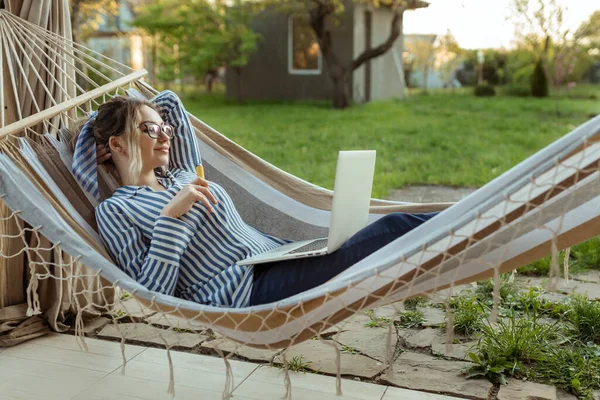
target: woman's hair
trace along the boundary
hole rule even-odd
[[[90,121],[86,118],[78,124],[73,142],[73,148],[84,124],[88,121],[93,124],[93,132],[97,143],[109,148],[108,144],[110,136],[117,136],[124,135],[127,144],[130,157],[129,176],[136,180],[140,175],[142,168],[142,157],[141,150],[138,143],[140,132],[138,127],[141,122],[141,117],[140,110],[142,106],[146,106],[158,112],[157,108],[150,102],[146,100],[117,96],[99,106],[96,117]],[[122,182],[122,184],[137,184],[137,182]]]

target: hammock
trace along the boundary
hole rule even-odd
[[[437,216],[368,257],[324,285],[273,304],[234,309],[207,306],[149,291],[130,278],[115,265],[101,244],[93,216],[94,198],[77,186],[70,172],[72,153],[67,130],[77,118],[117,94],[150,98],[158,93],[142,79],[147,71],[135,71],[0,9],[1,54],[8,68],[0,73],[9,76],[16,104],[31,103],[40,111],[0,128],[0,198],[9,210],[3,217],[1,259],[5,264],[25,255],[32,276],[27,289],[29,317],[45,311],[44,301],[53,298],[38,291],[44,281],[57,280],[64,288],[74,314],[79,335],[85,313],[95,314],[121,303],[117,288],[127,290],[142,306],[165,315],[185,318],[246,346],[274,349],[285,348],[315,336],[361,310],[400,301],[422,294],[493,276],[498,284],[499,274],[510,271],[552,253],[551,275],[555,283],[558,276],[558,251],[600,235],[600,116],[592,119],[503,174],[458,203],[416,204],[372,199],[370,222],[389,212],[425,212],[445,210]],[[293,239],[311,238],[326,233],[333,193],[278,169],[244,149],[190,114],[198,140],[207,178],[225,187],[247,223],[268,234]],[[31,82],[51,82],[36,87],[49,97],[57,89],[64,101],[50,100],[47,109],[37,105]],[[116,180],[100,166],[99,179],[100,193],[105,199],[115,188]],[[4,125],[6,96],[0,96],[0,120]],[[82,66],[94,72],[95,80],[88,77]],[[52,79],[55,71],[62,80]],[[390,365],[393,353],[388,351]]]

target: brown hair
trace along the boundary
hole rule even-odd
[[[133,98],[117,96],[99,106],[97,114],[94,120],[90,121],[93,125],[94,136],[97,144],[102,144],[108,148],[108,143],[111,136],[119,136],[124,135],[129,150],[131,162],[129,166],[129,174],[135,181],[140,174],[142,167],[142,161],[141,150],[138,143],[140,133],[138,129],[140,122],[140,115],[139,111],[142,106],[146,106],[158,112],[157,108],[149,101]],[[90,119],[85,119],[78,124],[72,147],[74,147],[78,136],[83,126]],[[124,184],[137,184],[137,182],[121,182]]]

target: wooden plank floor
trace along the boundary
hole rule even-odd
[[[0,400],[16,399],[39,400],[146,400],[173,399],[167,392],[169,380],[169,369],[166,351],[140,346],[126,345],[125,355],[127,362],[124,376],[121,372],[123,361],[119,343],[87,338],[88,352],[81,351],[73,335],[52,334],[14,347],[0,350]],[[342,384],[343,396],[335,395],[335,378],[311,373],[291,373],[293,400],[332,400],[347,399],[370,400],[418,400],[453,399],[448,397],[344,379]],[[180,352],[171,352],[174,369],[176,399],[186,399],[221,400],[225,381],[225,366],[221,358]],[[283,370],[273,367],[231,360],[235,389],[233,393],[235,400],[262,399],[281,399],[285,393]]]

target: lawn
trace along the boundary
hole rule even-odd
[[[331,109],[329,102],[253,102],[241,106],[226,100],[223,91],[210,94],[199,92],[184,96],[184,102],[189,111],[222,133],[264,159],[293,174],[323,187],[332,189],[337,151],[345,149],[375,149],[378,153],[373,196],[385,198],[390,190],[408,185],[422,184],[478,187],[493,179],[598,113],[600,102],[600,86],[587,86],[578,98],[560,98],[559,103],[560,114],[556,113],[556,99],[542,99],[507,97],[476,98],[467,91],[451,93],[417,94],[404,101],[378,101],[341,111]]]

